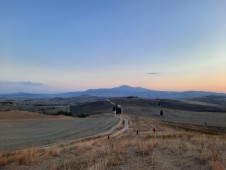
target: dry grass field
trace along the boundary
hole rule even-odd
[[[72,169],[79,170],[83,169],[92,170],[108,170],[121,169],[125,170],[138,169],[151,169],[162,170],[160,169],[175,170],[181,169],[188,170],[224,170],[226,167],[226,135],[211,127],[198,126],[194,125],[184,125],[135,116],[126,116],[129,121],[129,129],[123,133],[113,136],[112,134],[109,139],[105,136],[99,138],[89,139],[78,142],[73,142],[66,144],[62,144],[44,148],[34,148],[2,154],[0,156],[0,165],[2,169],[43,169],[58,170],[63,169],[67,170]],[[152,132],[153,128],[156,128],[156,133]],[[139,135],[135,134],[137,129],[139,130]]]
[[[10,111],[0,111],[0,121],[11,120],[16,120],[31,119],[41,119],[52,118],[54,117],[38,113],[25,111],[18,111],[12,110]]]
[[[58,142],[62,142],[70,140],[73,140],[104,132],[109,130],[113,127],[119,122],[119,118],[114,118],[113,114],[100,114],[91,116],[86,118],[82,118],[70,117],[61,115],[57,116],[46,115],[37,113],[22,111],[8,111],[6,112],[0,112],[0,152],[13,151],[17,149],[21,149],[30,147],[47,145]]]

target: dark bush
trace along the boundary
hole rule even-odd
[[[160,116],[163,116],[163,111],[161,110],[160,112]]]
[[[130,99],[139,98],[137,96],[127,96],[126,98]]]
[[[73,116],[72,113],[66,111],[60,110],[61,111],[57,111],[57,115],[64,115],[69,116]]]
[[[83,118],[87,117],[87,115],[85,114],[81,114],[77,116]]]

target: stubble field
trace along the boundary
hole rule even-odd
[[[55,116],[45,115],[41,114],[22,111],[9,111],[7,112],[0,112],[0,151],[10,151],[18,149],[26,148],[30,147],[41,146],[64,141],[73,140],[100,133],[109,130],[119,122],[119,118],[115,118],[112,114],[101,114],[95,115],[85,118],[81,118],[61,116]]]

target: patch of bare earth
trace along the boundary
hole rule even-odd
[[[75,142],[65,145],[57,145],[44,149],[33,149],[25,151],[19,151],[9,154],[4,154],[0,155],[0,166],[4,169],[49,169],[53,170],[68,169],[82,170],[80,169],[95,170],[108,170],[121,169],[125,170],[138,169],[136,170],[154,169],[159,170],[163,169],[170,170],[176,170],[180,169],[187,170],[193,169],[196,170],[224,170],[226,167],[226,135],[212,132],[209,134],[205,127],[203,131],[201,126],[196,126],[188,125],[188,128],[182,128],[178,125],[140,117],[129,117],[129,129],[125,132],[115,137],[110,137],[108,140],[107,136],[97,139],[92,139],[80,142]],[[156,128],[156,133],[152,132],[153,128]],[[136,132],[137,128],[139,132],[138,136]],[[195,131],[191,129],[196,129]]]

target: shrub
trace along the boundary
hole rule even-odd
[[[57,111],[57,115],[64,115],[68,116],[72,116],[74,115],[70,112],[65,111],[61,110],[59,111]]]
[[[83,118],[87,117],[87,115],[85,114],[81,114],[77,116]]]

